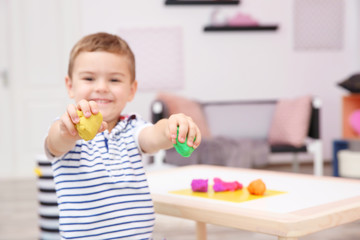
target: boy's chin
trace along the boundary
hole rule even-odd
[[[102,113],[104,121],[110,121],[115,119],[119,119],[121,114],[121,110],[114,108],[114,106],[97,106],[99,107],[99,111]]]
[[[114,112],[110,112],[112,113],[110,114],[106,111],[101,111],[100,109],[101,114],[102,112],[103,117],[103,121],[107,122],[118,121],[119,121],[120,117],[120,114],[122,113],[114,114]]]

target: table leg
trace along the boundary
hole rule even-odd
[[[197,240],[206,240],[207,238],[206,227],[206,223],[202,222],[196,222],[196,226]]]

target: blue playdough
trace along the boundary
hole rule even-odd
[[[176,142],[177,142],[174,146],[177,152],[184,157],[190,157],[190,156],[195,149],[193,147],[189,147],[187,144],[187,136],[184,143],[179,142],[178,140],[179,130],[179,126],[177,129],[177,135]],[[194,142],[196,138],[197,137],[195,137]]]

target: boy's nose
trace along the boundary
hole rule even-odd
[[[99,80],[98,80],[95,87],[96,89],[96,91],[103,92],[109,91],[107,90],[109,89],[108,86],[107,81],[105,80],[101,80],[103,79]]]

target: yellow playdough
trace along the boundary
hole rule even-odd
[[[75,125],[76,128],[80,137],[85,140],[88,141],[94,138],[98,132],[101,126],[101,124],[103,120],[102,114],[100,112],[96,115],[92,115],[88,118],[86,118],[83,114],[83,112],[78,110],[77,112],[80,119],[79,123]]]

